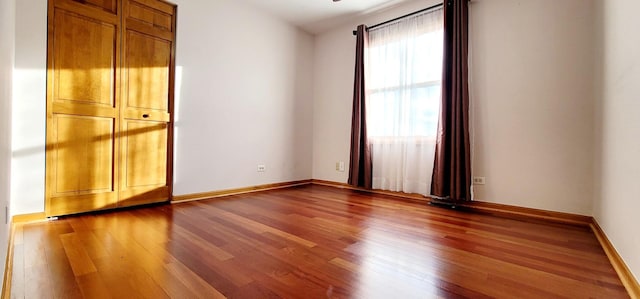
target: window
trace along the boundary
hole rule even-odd
[[[394,23],[369,31],[369,44],[365,52],[367,133],[371,147],[372,171],[372,188],[429,195],[435,150],[435,145],[441,97],[441,84],[443,57],[443,25],[442,8],[406,18]]]
[[[367,53],[367,115],[368,137],[432,137],[436,134],[439,113],[442,65],[443,36],[441,10],[411,17],[381,28],[373,29],[369,32],[369,47]]]

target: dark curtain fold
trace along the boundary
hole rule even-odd
[[[356,55],[353,102],[352,119],[351,142],[350,162],[348,183],[353,186],[362,187],[370,189],[372,185],[371,148],[368,142],[366,120],[365,89],[365,52],[368,41],[368,33],[365,25],[360,25],[357,29],[356,40]]]
[[[431,194],[437,197],[453,200],[470,200],[471,173],[469,131],[469,101],[468,78],[468,0],[446,0],[444,7],[444,39],[442,97],[431,189]]]

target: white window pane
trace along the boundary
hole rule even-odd
[[[437,128],[440,99],[442,68],[443,34],[440,17],[429,22],[423,20],[417,24],[397,24],[381,30],[370,32],[370,46],[367,53],[367,124],[369,137],[388,137],[435,136]]]

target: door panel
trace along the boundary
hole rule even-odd
[[[105,21],[106,12],[94,9],[88,9],[79,4],[69,6],[66,0],[49,2],[48,74],[47,93],[46,211],[47,217],[116,207],[117,202],[118,162],[117,155],[118,151],[117,136],[120,123],[117,101],[117,89],[119,52],[119,28],[117,24]],[[61,2],[65,8],[55,6]]]
[[[126,153],[124,166],[125,170],[126,183],[125,188],[148,186],[153,186],[166,185],[166,164],[167,152],[166,147],[158,147],[167,143],[167,124],[163,123],[139,121],[126,121],[126,128],[125,143],[124,152]]]
[[[104,209],[115,208],[117,203],[117,192],[115,183],[118,179],[116,170],[117,162],[115,158],[116,148],[114,141],[116,119],[110,118],[54,114],[48,124],[47,133],[46,174],[46,216],[55,216]]]
[[[171,54],[171,43],[151,36],[128,30],[127,32],[126,57],[126,77],[127,83],[126,108],[158,110],[167,112],[168,108],[169,80],[169,69]]]
[[[123,72],[123,97],[121,109],[122,122],[121,126],[122,134],[120,186],[120,200],[119,205],[124,206],[170,200],[171,190],[172,105],[174,50],[175,7],[162,1],[148,0],[132,0],[123,2],[124,19]]]
[[[103,209],[115,208],[117,203],[117,194],[115,190],[116,177],[114,155],[114,133],[115,127],[113,118],[105,118],[55,114],[48,133],[47,163],[47,216],[54,216]]]
[[[125,120],[123,125],[122,162],[123,173],[122,175],[123,183],[121,187],[120,199],[123,206],[135,204],[156,202],[161,201],[166,201],[169,196],[169,190],[167,184],[167,151],[168,125],[164,122],[132,120]]]
[[[161,28],[172,32],[172,16],[169,14],[131,0],[128,13],[130,18],[143,22],[150,26]]]
[[[114,150],[114,120],[110,118],[104,118],[80,116],[71,116],[54,114],[53,130],[55,134],[54,147],[56,172],[54,177],[56,186],[53,196],[86,194],[110,192],[114,190],[113,160]]]
[[[73,0],[73,1],[82,3],[82,4],[90,6],[94,6],[96,7],[112,13],[116,13],[117,1],[115,0]]]
[[[107,24],[61,10],[55,16],[54,50],[56,95],[54,101],[76,101],[86,103],[114,107],[114,94],[115,49],[116,26],[111,24]]]

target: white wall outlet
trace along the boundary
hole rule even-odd
[[[485,185],[486,181],[485,182],[485,177],[473,177],[473,184],[476,185]]]
[[[340,172],[344,172],[345,170],[345,162],[341,161],[339,163],[339,169],[338,169]]]
[[[257,171],[260,172],[266,172],[266,165],[262,164],[258,165],[257,166]]]
[[[340,166],[339,162],[336,162],[335,165],[335,170],[338,171],[340,170]]]

